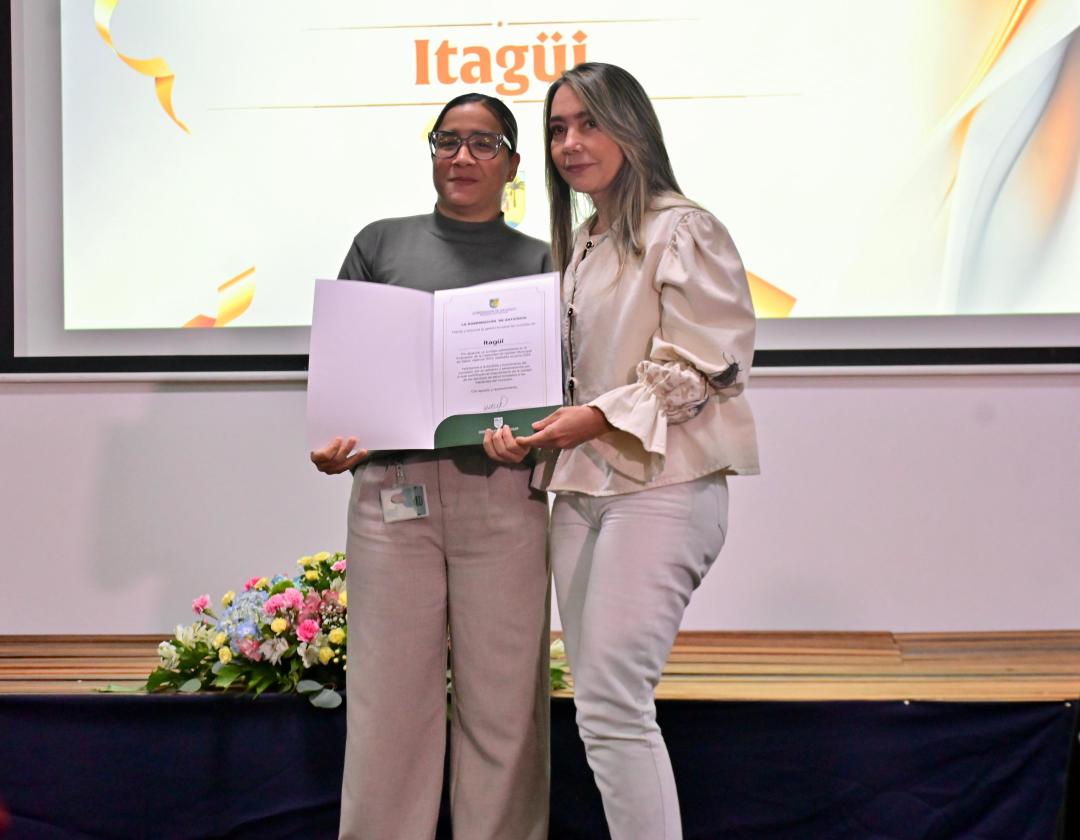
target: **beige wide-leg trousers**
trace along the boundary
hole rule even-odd
[[[670,759],[656,719],[654,693],[691,595],[722,548],[727,528],[728,495],[725,476],[716,474],[693,481],[619,496],[596,497],[560,493],[553,506],[551,521],[552,565],[568,659],[573,679],[578,728],[601,796],[612,840],[679,840],[682,836],[679,805]]]
[[[350,502],[347,546],[349,612],[347,686],[347,739],[339,837],[350,840],[430,840],[434,835],[442,786],[446,724],[447,633],[449,629],[453,675],[450,795],[454,835],[465,840],[540,840],[547,837],[549,796],[549,571],[546,558],[547,497],[529,489],[529,468],[497,466],[476,448],[407,455],[403,462],[405,483],[426,485],[430,516],[396,523],[383,522],[379,490],[399,485],[395,461],[375,460],[356,470]]]

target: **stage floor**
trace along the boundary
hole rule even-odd
[[[1080,630],[981,633],[795,632],[690,632],[680,634],[656,695],[661,700],[700,700],[827,701],[831,700],[996,701],[1071,701],[1080,698]],[[108,685],[136,688],[157,664],[156,647],[162,636],[5,636],[0,636],[0,694],[73,694],[97,691]]]

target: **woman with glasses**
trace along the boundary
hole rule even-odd
[[[614,840],[673,840],[682,836],[678,801],[671,765],[655,716],[654,692],[689,599],[723,546],[727,527],[727,476],[759,472],[754,423],[743,392],[752,359],[755,319],[743,265],[727,231],[711,214],[682,195],[669,162],[659,123],[647,94],[628,72],[612,65],[586,63],[566,72],[548,91],[545,104],[548,185],[551,203],[553,255],[562,277],[566,406],[535,424],[535,434],[514,439],[505,428],[485,435],[485,449],[504,464],[519,461],[533,446],[555,451],[537,466],[533,487],[556,492],[550,527],[552,565],[574,689],[578,724]],[[573,231],[573,193],[588,195],[593,212]]]
[[[349,667],[347,671],[347,738],[340,837],[372,840],[433,838],[442,790],[446,718],[447,637],[449,631],[452,665],[450,800],[454,835],[472,840],[539,840],[548,836],[548,579],[545,494],[530,488],[528,467],[494,464],[479,447],[393,453],[356,451],[358,440],[338,438],[310,456],[320,471],[331,474],[355,469],[348,518]],[[397,284],[431,291],[553,270],[548,245],[511,229],[502,219],[501,204],[505,185],[515,177],[519,161],[516,120],[502,101],[474,92],[452,99],[442,110],[429,137],[436,201],[433,213],[373,222],[355,236],[339,278]],[[383,502],[397,487],[423,485],[429,515],[404,521],[385,521]]]

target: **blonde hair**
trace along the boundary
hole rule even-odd
[[[645,215],[654,196],[668,191],[682,195],[673,172],[657,115],[643,87],[630,73],[615,65],[588,61],[567,71],[549,88],[545,99],[544,128],[546,141],[546,175],[551,214],[551,245],[556,266],[563,272],[570,263],[575,215],[575,194],[559,173],[552,158],[550,117],[553,97],[564,83],[574,92],[601,130],[619,146],[624,156],[624,162],[611,185],[613,212],[611,233],[621,265],[629,256],[639,257],[643,254],[642,231]],[[588,221],[591,225],[596,217],[595,211]]]

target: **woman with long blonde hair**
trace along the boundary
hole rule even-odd
[[[541,451],[532,486],[556,493],[550,528],[550,548],[560,613],[574,684],[578,723],[614,840],[673,840],[682,836],[677,794],[666,746],[656,722],[654,692],[690,597],[723,546],[727,529],[727,476],[759,471],[754,423],[743,391],[752,360],[755,320],[744,268],[726,229],[714,216],[682,195],[671,167],[657,116],[643,88],[628,72],[612,65],[587,62],[568,71],[549,89],[544,105],[553,256],[562,276],[566,406],[535,424],[533,435],[514,438],[506,427],[484,435],[489,456],[508,463],[520,461],[534,447]],[[577,197],[588,196],[592,211],[574,231]]]

